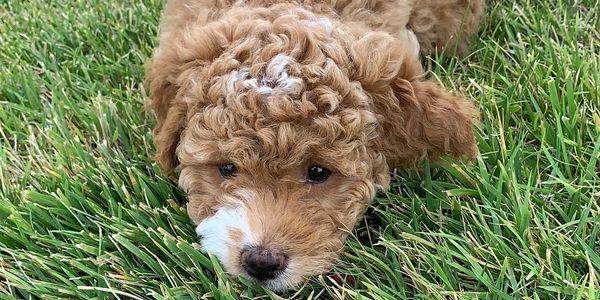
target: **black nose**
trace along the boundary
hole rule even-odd
[[[284,270],[287,265],[287,255],[282,251],[275,249],[267,249],[260,247],[249,247],[243,249],[241,253],[241,264],[248,274],[260,281],[276,278],[277,272]]]

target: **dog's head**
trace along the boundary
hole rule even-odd
[[[201,27],[190,27],[164,33],[151,67],[152,108],[158,119],[156,131],[157,161],[166,173],[178,175],[180,185],[189,196],[188,213],[196,227],[203,249],[216,255],[229,272],[251,278],[274,290],[283,290],[298,284],[308,276],[327,271],[335,261],[346,237],[377,192],[389,184],[388,163],[412,162],[425,153],[435,155],[449,152],[456,155],[472,155],[474,146],[471,130],[472,107],[445,92],[436,84],[420,81],[421,70],[416,40],[409,35],[393,37],[343,25],[334,19],[316,15],[304,10],[284,5],[265,9],[234,9],[217,21]]]

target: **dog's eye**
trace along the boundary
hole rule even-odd
[[[228,179],[235,175],[236,171],[237,173],[237,168],[234,164],[230,163],[226,163],[219,166],[219,171],[223,178]]]
[[[321,183],[327,180],[331,174],[331,171],[322,167],[315,165],[312,166],[308,168],[307,181],[310,183]]]

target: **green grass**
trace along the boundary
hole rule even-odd
[[[492,3],[486,24],[469,57],[424,59],[429,68],[445,85],[471,96],[479,105],[483,118],[477,134],[481,154],[473,165],[447,163],[437,168],[400,172],[389,193],[380,196],[349,242],[335,273],[355,278],[356,286],[335,284],[328,276],[316,277],[298,292],[284,295],[298,299],[314,298],[385,299],[600,299],[600,4],[598,0],[565,1],[512,0]],[[41,1],[0,0],[0,299],[67,298],[101,299],[274,298],[279,297],[245,281],[225,275],[217,262],[196,249],[196,238],[185,212],[185,198],[172,182],[162,176],[149,157],[153,150],[151,138],[152,119],[143,112],[143,66],[153,49],[162,1],[97,1],[89,0]]]

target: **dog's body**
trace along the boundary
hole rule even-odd
[[[471,124],[476,113],[471,103],[452,95],[434,82],[424,80],[418,51],[430,52],[443,47],[451,51],[466,52],[469,36],[477,31],[484,7],[484,0],[330,0],[296,1],[259,0],[234,1],[222,0],[170,0],[167,4],[158,47],[150,69],[151,93],[150,107],[156,114],[157,161],[166,174],[178,174],[180,185],[189,195],[188,212],[202,239],[202,247],[218,257],[229,272],[248,276],[275,290],[283,290],[299,284],[308,276],[328,270],[335,261],[348,232],[364,212],[377,190],[384,190],[390,182],[389,168],[414,164],[427,154],[432,160],[443,155],[471,158],[477,152]]]

